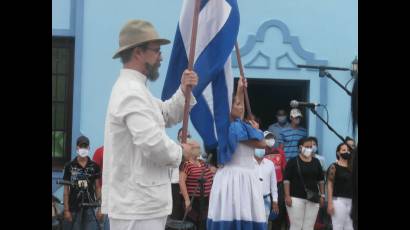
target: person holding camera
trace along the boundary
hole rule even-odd
[[[88,230],[97,229],[97,223],[96,218],[100,221],[103,217],[98,207],[97,215],[94,212],[94,207],[86,204],[94,204],[100,200],[101,194],[101,188],[98,182],[100,171],[99,166],[89,158],[89,139],[84,136],[80,136],[77,140],[76,144],[77,148],[76,149],[78,156],[75,158],[65,166],[63,180],[70,181],[71,185],[64,185],[64,220],[63,229],[72,230]]]
[[[319,209],[319,203],[322,208],[324,204],[324,176],[321,165],[318,159],[312,156],[312,140],[309,138],[303,138],[298,141],[298,147],[299,155],[296,157],[288,161],[285,169],[284,180],[284,185],[285,201],[290,222],[290,230],[313,230]]]

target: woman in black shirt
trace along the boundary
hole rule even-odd
[[[336,152],[337,156],[337,162],[332,164],[329,168],[327,172],[327,184],[328,206],[328,214],[331,215],[333,228],[335,230],[353,230],[353,225],[352,220],[349,214],[351,209],[352,203],[353,184],[352,183],[352,171],[350,167],[351,154],[350,153],[348,147],[345,143],[342,143],[337,146]]]
[[[324,202],[324,177],[321,165],[318,159],[312,157],[312,140],[307,138],[302,138],[298,143],[299,151],[299,155],[296,157],[289,160],[285,169],[284,182],[285,202],[287,206],[287,209],[290,222],[290,230],[312,230],[317,217],[320,201],[320,206],[323,206]],[[309,190],[313,193],[320,194],[319,200],[314,202],[307,199],[307,194],[306,190]]]

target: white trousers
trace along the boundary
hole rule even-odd
[[[316,221],[319,209],[319,203],[315,203],[304,199],[293,197],[291,197],[292,201],[292,207],[286,206],[289,218],[290,224],[290,230],[312,230],[314,229],[314,225]]]
[[[347,198],[335,197],[333,199],[334,215],[331,216],[332,220],[333,230],[353,230],[353,224],[352,220],[350,216],[350,212],[352,204],[352,199]]]
[[[110,230],[148,230],[146,229],[153,230],[164,230],[166,224],[167,216],[163,217],[143,220],[127,220],[121,219],[109,218],[110,224]]]

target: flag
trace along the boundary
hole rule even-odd
[[[228,134],[230,111],[232,102],[233,80],[230,57],[236,41],[239,28],[239,10],[236,0],[201,0],[198,24],[194,63],[194,71],[199,75],[199,82],[192,92],[198,102],[192,109],[190,113],[191,122],[203,140],[206,149],[218,149],[218,153],[222,151],[226,151]],[[162,93],[162,100],[169,99],[176,91],[180,85],[180,81],[183,71],[187,68],[192,29],[195,0],[184,0],[176,32],[172,51],[165,81]],[[217,154],[220,163],[219,154]]]

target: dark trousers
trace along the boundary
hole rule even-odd
[[[178,183],[174,183],[176,184],[171,184],[172,192],[173,205],[172,208],[171,219],[176,220],[181,220],[183,219],[184,211],[183,205],[184,205],[182,196],[180,193],[180,188]]]
[[[192,208],[190,212],[187,215],[187,219],[192,222],[193,222],[196,227],[196,229],[201,230],[207,229],[206,228],[206,223],[208,211],[209,203],[209,196],[203,198],[203,204],[202,208],[200,202],[200,197],[195,197],[192,204]]]
[[[272,222],[272,226],[271,230],[281,230],[281,226],[285,223],[287,227],[287,218],[286,220],[287,213],[285,204],[284,193],[284,189],[283,182],[279,182],[277,183],[278,195],[278,199],[279,213],[277,218],[273,221]]]
[[[94,209],[90,208],[84,208],[82,213],[81,211],[75,212],[71,212],[73,220],[73,222],[71,222],[64,220],[63,225],[63,230],[94,230],[98,229],[97,222],[95,217],[95,213]]]

